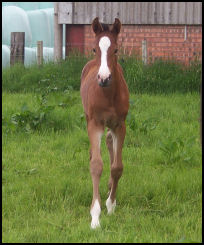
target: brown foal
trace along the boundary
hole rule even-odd
[[[99,183],[103,168],[103,164],[100,149],[101,140],[105,127],[108,127],[106,142],[110,154],[111,172],[109,182],[109,196],[106,202],[106,205],[109,215],[114,211],[116,204],[116,191],[119,179],[121,176],[123,171],[122,154],[122,149],[126,131],[125,122],[129,107],[129,94],[127,85],[123,76],[123,72],[121,67],[117,62],[117,38],[121,28],[120,20],[116,18],[111,30],[108,25],[100,23],[97,17],[92,21],[92,28],[95,34],[95,42],[93,51],[95,52],[95,58],[87,63],[82,70],[80,92],[86,117],[88,134],[91,146],[90,155],[90,169],[93,185],[93,196],[90,213],[92,217],[91,226],[93,229],[100,226],[99,219],[101,211],[100,204]]]

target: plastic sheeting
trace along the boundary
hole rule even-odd
[[[30,27],[32,34],[32,45],[36,46],[37,41],[42,40],[43,40],[43,46],[48,47],[53,47],[54,45],[54,36],[53,23],[53,19],[54,9],[41,9],[39,10],[27,11],[27,15],[29,20]]]
[[[4,7],[3,6],[2,13],[2,44],[10,46],[11,31],[12,32],[25,32],[25,46],[30,46],[32,42],[32,34],[28,17],[26,12],[22,9],[18,7],[12,6]]]
[[[16,6],[22,8],[20,9],[29,10],[35,10],[48,8],[52,8],[54,7],[53,2],[2,2],[2,7],[7,6]]]
[[[54,12],[54,4],[47,2],[3,2],[2,5],[2,67],[10,66],[10,44],[11,32],[25,32],[25,58],[24,62],[25,66],[30,65],[36,62],[36,51],[37,41],[43,41],[43,54],[45,62],[53,60],[54,34],[53,22]],[[65,56],[65,48],[63,48],[63,53]]]

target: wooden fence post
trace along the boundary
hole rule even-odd
[[[24,56],[25,38],[25,32],[11,32],[11,37],[10,54],[10,64],[11,66],[18,62],[24,64]]]
[[[38,66],[41,66],[43,63],[43,41],[37,41],[37,62]]]
[[[61,60],[63,56],[63,49],[62,51],[63,45],[63,26],[62,24],[58,24],[58,8],[59,2],[54,2],[54,61],[57,62]]]
[[[143,64],[147,64],[147,42],[148,41],[144,40],[142,42],[142,61],[145,63]]]

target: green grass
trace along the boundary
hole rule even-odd
[[[89,144],[79,91],[72,91],[73,88],[58,85],[59,89],[42,88],[43,95],[36,91],[37,87],[31,89],[29,84],[25,90],[21,87],[12,90],[12,86],[3,81],[2,146],[2,205],[2,238],[4,243],[28,243],[104,242],[167,243],[182,242],[202,242],[201,200],[202,190],[201,151],[199,130],[200,97],[197,92],[165,94],[130,94],[130,110],[126,121],[127,131],[123,152],[124,172],[117,191],[117,206],[115,212],[112,216],[108,216],[105,205],[107,197],[107,185],[109,177],[109,158],[105,143],[105,136],[102,140],[102,157],[104,161],[104,168],[100,183],[100,190],[102,202],[101,228],[94,231],[90,229],[91,216],[89,212],[92,196],[92,185],[89,170]]]
[[[72,57],[58,64],[48,63],[39,68],[35,65],[27,68],[17,65],[9,69],[3,69],[2,80],[3,95],[2,102],[2,146],[2,202],[3,206],[2,221],[2,232],[3,242],[21,243],[42,242],[48,243],[83,242],[120,242],[151,243],[155,242],[168,243],[202,242],[201,228],[202,224],[201,218],[202,174],[200,136],[200,98],[201,64],[196,63],[186,67],[171,61],[159,61],[146,66],[136,57],[121,56],[119,61],[123,68],[125,77],[131,94],[130,99],[130,109],[126,120],[127,132],[123,152],[124,172],[117,191],[117,207],[114,215],[108,217],[105,205],[107,197],[107,185],[110,173],[109,158],[104,136],[101,143],[104,168],[100,184],[100,190],[102,202],[101,228],[94,231],[90,229],[91,216],[89,212],[92,196],[92,185],[89,169],[89,141],[79,91],[81,70],[89,57]]]

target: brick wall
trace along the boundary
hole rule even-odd
[[[193,60],[197,57],[202,62],[202,26],[196,25],[191,26],[187,25],[185,30],[185,25],[123,25],[118,39],[118,43],[121,48],[119,51],[128,55],[133,53],[138,54],[141,58],[142,52],[142,40],[146,39],[147,43],[147,52],[148,60],[154,60],[158,58],[162,58],[167,59],[167,58],[174,59],[181,61],[187,64]],[[90,25],[84,25],[84,44],[86,52],[90,51],[93,47],[94,34],[92,30]]]

